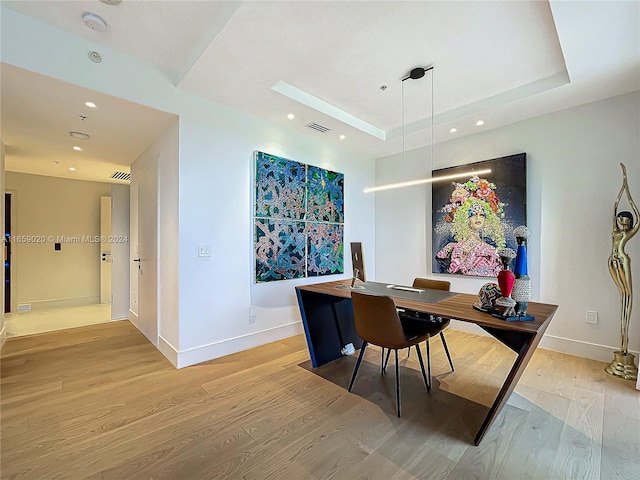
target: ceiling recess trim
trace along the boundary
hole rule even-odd
[[[270,88],[273,90],[315,110],[320,112],[382,140],[386,140],[386,133],[384,130],[374,126],[318,98],[283,81],[279,81]]]

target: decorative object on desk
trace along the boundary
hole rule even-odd
[[[631,313],[633,296],[630,257],[625,251],[625,245],[637,232],[640,226],[640,213],[632,198],[628,184],[625,164],[621,164],[623,179],[622,185],[615,202],[613,213],[612,251],[608,261],[610,273],[618,289],[620,296],[621,320],[621,350],[614,352],[614,359],[605,369],[606,373],[626,379],[635,380],[638,376],[638,369],[635,365],[634,356],[628,352],[628,344],[629,336],[628,332]],[[634,213],[626,211],[618,211],[619,204],[624,194]]]
[[[474,304],[473,307],[478,310],[488,313],[498,313],[498,309],[495,302],[502,296],[498,283],[489,283],[485,283],[481,288],[478,294],[479,302]]]
[[[515,313],[519,316],[526,315],[528,304],[531,298],[531,283],[528,275],[527,254],[527,242],[530,235],[529,229],[525,226],[518,226],[514,231],[514,235],[518,244],[514,270],[515,278],[515,284],[511,296],[512,299],[516,301]]]
[[[502,268],[497,249],[507,247],[516,249],[516,241],[511,235],[507,236],[504,232],[511,232],[514,226],[526,222],[526,153],[513,155],[457,167],[435,170],[433,176],[467,170],[471,167],[475,169],[490,168],[491,174],[484,177],[472,174],[463,183],[437,184],[432,185],[433,224],[432,247],[434,254],[432,263],[433,273],[445,273],[472,276],[496,277]]]
[[[502,316],[507,317],[515,315],[515,308],[516,302],[510,297],[515,283],[515,275],[510,269],[511,262],[516,255],[516,252],[510,248],[502,248],[497,251],[504,269],[498,273],[498,284],[499,284],[502,296],[495,302]]]
[[[287,279],[319,276],[344,273],[344,174],[323,169],[262,152],[255,151],[254,247],[255,263],[255,281],[259,283]]]

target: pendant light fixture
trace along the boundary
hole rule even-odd
[[[451,180],[476,175],[491,173],[491,169],[475,170],[436,177],[431,176],[424,178],[404,181],[405,132],[404,109],[404,82],[409,79],[414,80],[423,78],[427,72],[431,72],[431,110],[430,114],[431,120],[431,171],[433,171],[434,145],[434,116],[433,77],[434,66],[428,67],[415,67],[401,80],[402,84],[401,94],[402,112],[402,125],[401,134],[402,138],[401,175],[403,181],[365,188],[363,192],[368,193],[415,186],[427,184],[439,181]]]

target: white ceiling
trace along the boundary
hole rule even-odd
[[[504,1],[447,2],[425,1],[305,1],[291,2],[147,1],[125,0],[117,5],[83,0],[75,1],[2,1],[2,6],[36,18],[89,40],[135,57],[160,69],[178,88],[286,126],[378,157],[400,152],[404,109],[405,149],[426,145],[430,142],[431,82],[432,77],[436,141],[472,134],[547,113],[640,89],[640,2]],[[93,130],[90,151],[92,161],[110,163],[101,173],[130,164],[174,118],[168,114],[101,95],[14,68],[2,67],[2,136],[7,148],[7,169],[41,160],[53,176],[50,154],[63,155],[69,148],[68,130],[91,124]],[[110,27],[103,33],[88,29],[80,19],[84,11],[101,15]],[[101,103],[86,121],[78,120],[82,105],[91,92]],[[400,81],[414,67],[432,66],[434,72],[419,80]],[[305,98],[308,106],[272,89],[277,84]],[[323,134],[304,126],[311,121],[331,129]],[[57,95],[36,95],[43,90]],[[288,121],[288,112],[297,116]]]

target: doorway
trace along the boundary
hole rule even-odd
[[[139,297],[138,306],[138,328],[151,342],[154,346],[158,347],[157,270],[157,250],[158,206],[157,202],[158,194],[158,164],[154,164],[139,174],[138,191],[138,224],[137,253],[137,277]]]
[[[11,237],[12,225],[11,220],[12,214],[11,203],[12,195],[9,193],[5,193],[5,207],[4,256],[5,285],[4,290],[5,295],[4,299],[4,313],[11,313],[11,271],[12,273],[11,264]]]

